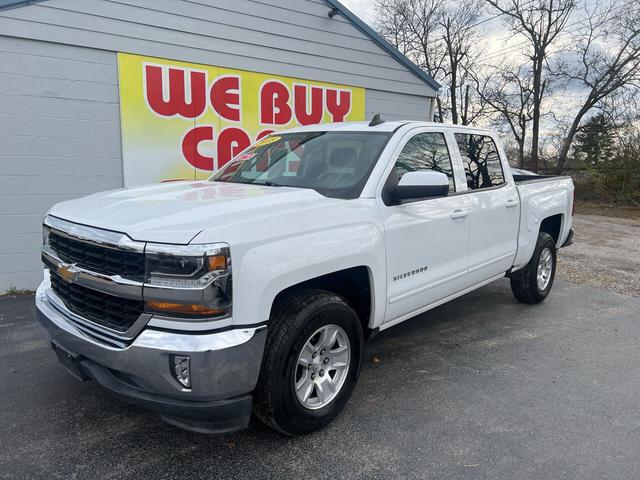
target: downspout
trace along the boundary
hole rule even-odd
[[[429,101],[427,111],[427,121],[431,122],[434,121],[435,100],[435,97],[429,97]]]

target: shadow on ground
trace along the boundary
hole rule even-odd
[[[0,300],[0,389],[3,407],[0,413],[0,478],[252,478],[426,478],[449,479],[472,478],[639,478],[640,468],[637,453],[640,448],[640,355],[637,316],[640,300],[559,281],[544,305],[524,306],[513,301],[506,280],[486,287],[380,334],[368,344],[361,378],[347,409],[327,430],[302,438],[286,438],[254,422],[248,431],[222,436],[204,436],[185,432],[161,423],[157,416],[114,399],[90,383],[78,383],[57,364],[42,328],[35,322],[32,297]]]

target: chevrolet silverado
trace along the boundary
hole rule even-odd
[[[573,184],[571,178],[512,174],[498,136],[484,129],[413,121],[386,122],[378,118],[371,122],[308,126],[271,134],[243,151],[206,181],[182,181],[109,191],[55,205],[44,219],[44,279],[35,296],[39,319],[49,333],[54,351],[66,369],[82,380],[92,379],[118,397],[157,411],[167,423],[195,431],[213,433],[246,428],[252,413],[268,425],[289,435],[304,434],[326,426],[345,406],[360,374],[365,338],[501,278],[508,276],[515,299],[528,305],[547,298],[554,281],[557,249],[572,242]]]

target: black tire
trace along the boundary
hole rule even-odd
[[[288,435],[300,435],[309,433],[325,427],[338,415],[350,398],[360,372],[364,342],[362,325],[357,315],[344,299],[332,293],[320,290],[300,290],[284,297],[274,305],[271,319],[259,378],[254,394],[254,413],[266,425]],[[348,336],[351,352],[351,357],[345,380],[339,392],[327,406],[314,410],[304,407],[295,394],[294,379],[298,357],[307,340],[322,326],[331,324],[340,326]]]
[[[556,245],[552,236],[542,231],[538,236],[537,243],[532,256],[528,264],[522,269],[511,274],[511,288],[514,295],[518,301],[530,304],[536,304],[541,302],[548,296],[553,285],[556,268]],[[543,290],[539,288],[537,280],[537,272],[538,266],[542,252],[548,248],[550,251],[553,262],[549,282]]]

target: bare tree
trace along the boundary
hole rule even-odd
[[[533,169],[537,171],[539,155],[541,108],[548,86],[548,82],[545,76],[545,67],[551,47],[561,33],[566,28],[568,19],[576,6],[576,0],[485,0],[493,7],[508,19],[510,27],[515,34],[526,39],[530,48],[526,56],[531,61],[532,83],[532,105],[531,160]]]
[[[444,4],[444,0],[377,0],[375,5],[376,17],[375,27],[378,32],[433,78],[441,81],[445,72],[443,66],[446,59],[446,55],[439,38],[439,22]],[[443,118],[444,114],[441,97],[436,97],[439,118]]]
[[[471,125],[480,119],[488,116],[490,106],[485,100],[484,87],[479,84],[477,80],[479,76],[475,68],[471,68],[463,67],[462,72],[461,81],[459,86],[460,106],[459,118],[462,125]]]
[[[476,119],[471,116],[472,101],[469,82],[473,80],[470,75],[478,64],[478,56],[474,51],[480,40],[478,32],[473,28],[482,14],[482,0],[465,0],[458,3],[452,3],[441,12],[440,25],[442,29],[442,38],[447,59],[445,66],[445,79],[449,86],[448,94],[452,123],[465,125]]]
[[[479,96],[498,117],[500,123],[506,125],[516,141],[518,148],[518,166],[524,169],[525,151],[528,127],[533,118],[533,92],[531,72],[521,65],[505,64],[493,69],[492,73],[486,77],[483,83],[476,77],[476,88]]]
[[[389,0],[387,1],[378,1],[375,6],[376,15],[375,26],[378,32],[384,37],[403,54],[408,57],[413,57],[415,52],[414,37],[407,22],[408,15],[404,11],[408,4],[403,0]]]
[[[560,74],[566,79],[569,85],[586,90],[586,96],[572,120],[563,139],[556,168],[559,173],[564,168],[574,139],[580,128],[582,120],[592,109],[606,106],[607,102],[626,89],[637,89],[640,85],[640,4],[635,0],[621,2],[610,2],[597,5],[595,9],[588,12],[585,28],[576,35],[573,50],[578,60],[575,64],[568,63]]]
[[[449,112],[453,123],[469,124],[482,113],[482,102],[478,102],[474,95],[471,73],[476,69],[478,60],[477,46],[480,42],[480,37],[474,27],[482,13],[483,0],[460,0],[452,2],[441,0],[377,0],[376,5],[377,20],[376,27],[381,34],[434,78],[447,86],[443,96],[437,96],[438,117],[442,121]]]

